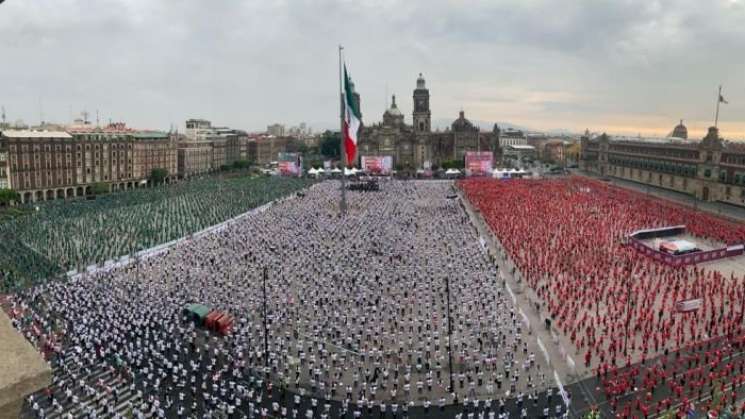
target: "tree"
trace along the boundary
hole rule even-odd
[[[321,136],[320,145],[320,149],[321,155],[328,159],[339,160],[341,157],[341,136],[340,132],[326,130]]]
[[[160,168],[154,168],[156,169],[152,169],[149,180],[153,184],[160,184],[164,183],[167,176],[168,176],[168,172],[166,169]]]
[[[459,159],[455,160],[451,160],[443,161],[441,167],[441,168],[445,170],[450,169],[463,169],[464,167],[464,161]]]
[[[236,169],[245,169],[250,168],[251,164],[252,163],[246,160],[237,160],[233,162],[233,168]]]
[[[108,184],[103,182],[99,182],[94,184],[91,186],[91,193],[95,195],[98,195],[105,194],[110,192],[110,188]]]
[[[0,205],[11,205],[16,202],[20,201],[20,194],[14,190],[8,189],[0,189]]]

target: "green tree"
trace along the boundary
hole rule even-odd
[[[338,160],[341,156],[341,136],[340,132],[326,130],[321,136],[320,145],[320,149],[321,155],[325,157],[325,158]]]
[[[457,169],[463,169],[464,167],[464,161],[462,160],[448,160],[442,162],[441,168],[445,170],[454,168]]]
[[[20,201],[20,194],[14,190],[8,189],[0,189],[0,205],[10,205],[16,202]]]
[[[252,163],[246,160],[235,160],[232,165],[234,169],[245,169],[250,168],[251,164]]]
[[[160,168],[154,168],[156,169],[152,169],[149,180],[153,184],[160,184],[164,183],[167,176],[168,176],[168,172],[166,169]]]
[[[91,186],[91,190],[92,194],[97,195],[105,194],[110,192],[110,188],[108,184],[103,182],[99,182],[97,183],[96,183]]]

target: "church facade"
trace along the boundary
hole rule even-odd
[[[431,124],[430,95],[423,78],[420,74],[413,92],[413,102],[412,125],[407,125],[403,113],[397,107],[395,94],[389,108],[384,112],[382,122],[363,127],[357,152],[361,156],[392,156],[394,165],[399,170],[411,170],[441,167],[444,162],[457,161],[462,165],[466,151],[492,151],[496,160],[500,156],[499,137],[499,127],[495,124],[491,132],[481,132],[479,128],[466,119],[462,110],[458,118],[444,131],[432,131]]]

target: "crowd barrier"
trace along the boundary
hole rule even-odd
[[[702,251],[680,255],[672,255],[653,248],[641,241],[645,239],[658,238],[681,234],[685,232],[685,226],[672,226],[663,228],[635,231],[627,236],[629,245],[641,254],[673,267],[679,267],[697,264],[697,263],[708,262],[729,257],[737,256],[743,254],[744,245],[740,244],[707,251]]]

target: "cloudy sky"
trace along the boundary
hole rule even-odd
[[[613,1],[493,0],[8,0],[0,5],[0,103],[6,107],[8,119],[37,123],[42,112],[45,120],[64,122],[86,108],[93,116],[99,108],[102,121],[121,120],[135,127],[166,129],[191,117],[209,118],[216,123],[251,130],[261,130],[274,121],[293,125],[305,121],[319,127],[335,127],[338,110],[337,44],[344,44],[348,65],[362,99],[363,120],[368,123],[380,120],[388,94],[397,94],[399,106],[411,123],[411,93],[418,73],[423,72],[430,90],[433,119],[453,119],[461,108],[474,120],[507,122],[540,130],[566,129],[665,135],[683,117],[692,133],[699,136],[712,124],[717,85],[724,84],[724,96],[731,104],[722,106],[719,129],[726,138],[745,138],[745,0]]]

